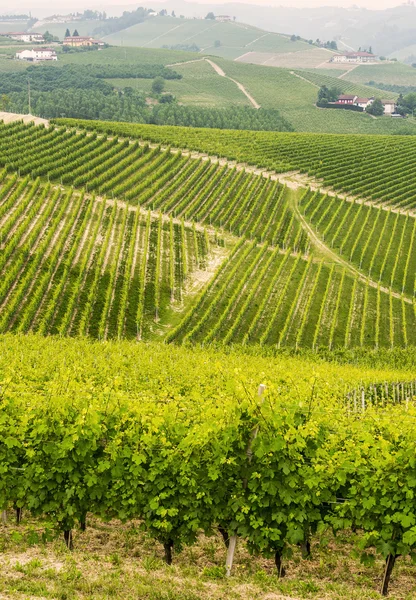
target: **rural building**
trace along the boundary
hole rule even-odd
[[[396,112],[396,104],[394,101],[390,100],[382,100],[382,103],[384,107],[384,114],[388,114],[390,115]]]
[[[64,38],[63,44],[64,46],[79,47],[87,47],[96,45],[99,46],[104,46],[105,43],[99,40],[95,40],[94,38],[90,37],[74,36]]]
[[[373,103],[374,97],[367,98],[361,97],[354,95],[339,95],[336,103],[334,104],[341,105],[346,105],[359,106],[364,110]],[[384,107],[384,115],[391,115],[395,113],[396,107],[396,103],[392,100],[381,100]]]
[[[340,104],[346,104],[353,105],[355,102],[357,98],[357,96],[353,95],[340,95],[339,97],[338,95],[338,99],[337,103]]]
[[[20,60],[24,60],[29,62],[48,61],[56,61],[58,60],[56,52],[54,50],[46,48],[38,48],[30,50],[24,50],[20,52],[16,53],[16,58]]]
[[[329,62],[338,63],[350,63],[357,64],[368,63],[372,63],[377,62],[377,56],[371,53],[367,52],[363,52],[348,52],[334,55]]]
[[[19,33],[15,33],[12,32],[8,33],[4,33],[0,35],[10,38],[14,40],[23,42],[28,43],[44,43],[44,38],[42,34],[36,34],[25,32]]]
[[[369,105],[371,105],[374,100],[374,97],[370,97],[372,98],[356,98],[355,103],[355,104],[359,106],[365,110]]]
[[[215,17],[215,20],[219,22],[227,22],[232,21],[232,17],[228,15],[219,15]]]

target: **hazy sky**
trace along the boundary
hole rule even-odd
[[[158,3],[158,0],[145,0],[133,3],[128,0],[72,0],[72,2],[65,0],[61,0],[58,2],[51,0],[0,0],[0,14],[32,11],[32,14],[42,16],[72,10],[81,10],[84,8],[97,8],[110,7],[124,9],[129,8],[133,9],[139,6],[150,6]],[[339,6],[350,7],[355,3],[348,0],[238,0],[250,4],[277,6],[304,7],[329,6]],[[399,5],[401,3],[397,0],[358,0],[356,5],[370,9],[382,9]],[[203,4],[223,3],[228,1],[227,0],[191,0]],[[170,1],[174,4],[174,0]]]

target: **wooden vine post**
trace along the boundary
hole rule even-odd
[[[232,535],[229,539],[227,551],[226,564],[226,577],[230,577],[235,553],[237,541],[237,535]],[[250,464],[252,460],[252,445],[258,434],[259,426],[257,425],[252,431],[247,449],[247,453],[248,463]],[[260,384],[258,390],[258,395],[261,404],[264,400],[264,394],[266,387],[264,384]],[[244,481],[244,487],[248,486],[247,485],[247,480]]]

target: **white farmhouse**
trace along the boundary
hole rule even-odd
[[[24,50],[15,54],[18,60],[24,60],[29,62],[48,61],[57,61],[58,59],[56,52],[54,50],[46,48],[38,48],[30,50]]]
[[[394,101],[390,100],[382,100],[382,103],[384,107],[384,114],[392,115],[396,110],[396,104]]]
[[[373,103],[374,99],[374,97],[368,98],[363,98],[357,97],[354,103],[355,104],[364,109],[364,110]]]
[[[14,40],[19,41],[26,43],[42,43],[45,41],[42,34],[37,34],[25,32],[21,33],[15,33],[11,32],[13,33],[8,33],[2,34],[6,37],[8,37]]]
[[[335,63],[348,63],[359,64],[372,63],[377,62],[377,56],[371,53],[365,52],[359,51],[361,52],[347,52],[340,54],[336,54],[331,58],[330,62]]]

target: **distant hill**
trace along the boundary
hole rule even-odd
[[[157,10],[166,9],[169,13],[173,10],[188,17],[204,17],[210,10],[217,14],[226,14],[236,17],[237,22],[250,24],[255,27],[290,35],[295,34],[307,39],[337,40],[341,49],[356,49],[371,46],[375,52],[381,55],[389,56],[415,43],[416,35],[416,7],[412,5],[403,5],[385,10],[369,10],[355,6],[349,8],[331,7],[326,6],[317,8],[294,8],[287,6],[259,6],[241,3],[201,4],[179,0],[168,0],[157,5]]]
[[[223,22],[207,19],[191,19],[166,16],[159,16],[147,19],[143,22],[103,38],[108,44],[117,45],[156,48],[189,49],[230,59],[236,59],[251,53],[267,53],[267,57],[275,53],[309,52],[316,48],[301,40],[292,41],[289,36],[268,32],[252,26],[238,22],[230,21]]]

